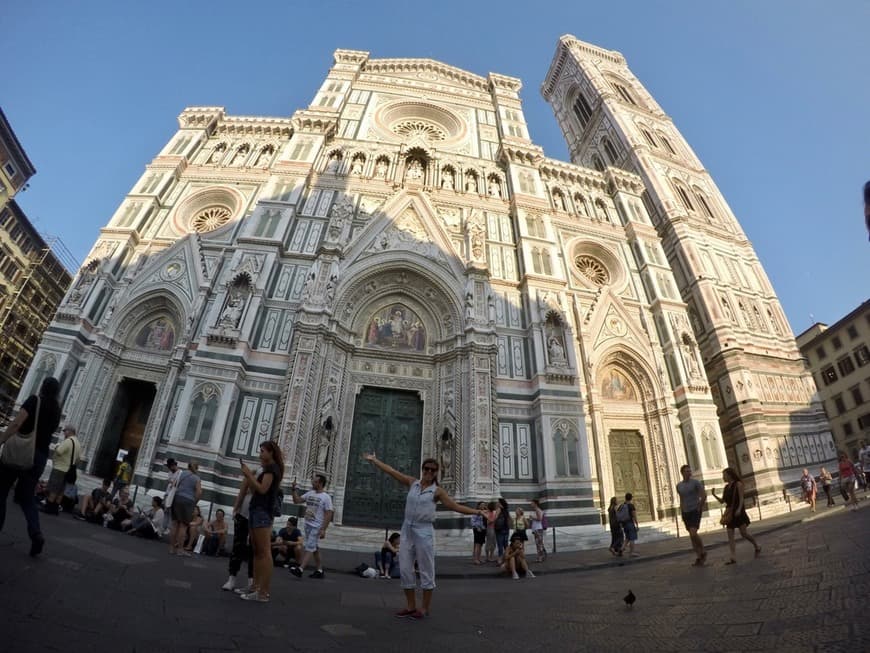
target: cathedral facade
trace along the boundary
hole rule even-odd
[[[800,476],[800,466],[829,463],[834,454],[829,427],[776,295],[742,229],[692,150],[619,55],[563,36],[542,89],[567,139],[572,162],[551,160],[529,139],[516,79],[496,74],[484,77],[428,59],[372,59],[367,52],[341,50],[311,104],[286,118],[229,116],[219,107],[192,107],[181,112],[178,131],[153,161],[104,228],[45,336],[24,388],[31,389],[49,372],[62,380],[67,418],[79,428],[90,473],[110,475],[120,451],[135,459],[135,482],[160,489],[167,457],[198,461],[207,499],[230,505],[239,483],[238,460],[254,458],[263,439],[277,439],[286,457],[286,482],[324,472],[336,502],[336,522],[356,526],[395,525],[402,514],[402,490],[360,458],[367,451],[413,475],[427,456],[440,460],[442,484],[461,501],[541,498],[556,524],[597,524],[610,496],[633,491],[641,520],[663,519],[679,505],[674,489],[682,463],[690,463],[700,478],[718,482],[723,466],[734,464],[760,496],[777,495]],[[52,370],[37,363],[51,355]]]

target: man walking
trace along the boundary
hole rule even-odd
[[[313,554],[316,569],[309,577],[319,579],[325,578],[319,548],[319,540],[324,538],[328,527],[333,517],[333,505],[331,497],[324,490],[326,483],[326,476],[317,473],[312,480],[313,489],[300,497],[295,483],[291,486],[292,497],[294,504],[306,503],[306,508],[304,518],[304,554],[300,565],[289,569],[295,577],[300,577]]]
[[[171,509],[175,496],[181,472],[175,459],[170,457],[166,461],[166,466],[168,469],[167,485],[163,500],[164,514],[162,526],[163,534],[168,534],[171,522]]]
[[[623,550],[627,549],[629,557],[638,557],[639,555],[635,550],[635,543],[637,539],[639,526],[636,507],[632,502],[633,498],[632,493],[626,493],[624,502],[617,510],[617,518],[623,529],[625,534],[626,544]]]
[[[70,475],[70,469],[75,467],[80,458],[81,448],[76,435],[76,429],[70,425],[66,425],[63,429],[64,440],[57,445],[52,454],[53,467],[48,482],[48,494],[44,509],[45,513],[55,515],[59,514],[62,499],[64,495],[65,487],[68,482],[75,483],[75,477]]]
[[[693,549],[696,554],[696,559],[692,566],[704,566],[707,556],[703,543],[698,533],[702,514],[705,508],[706,500],[706,493],[702,484],[696,479],[692,478],[692,471],[690,466],[686,464],[681,467],[680,471],[683,479],[676,486],[680,499],[680,505],[683,522],[689,534]]]

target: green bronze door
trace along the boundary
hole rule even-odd
[[[610,430],[610,444],[612,468],[614,483],[614,494],[617,498],[619,503],[623,501],[625,493],[631,492],[639,521],[650,519],[652,515],[647,467],[642,437],[638,431],[618,430]]]
[[[402,523],[407,488],[362,459],[363,453],[374,452],[378,458],[404,473],[419,477],[420,456],[422,436],[423,403],[415,392],[401,391],[366,387],[357,395],[351,438],[343,513],[343,525],[398,529]]]

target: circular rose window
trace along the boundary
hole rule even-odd
[[[402,136],[413,137],[418,136],[430,141],[446,141],[447,135],[444,129],[437,125],[426,121],[417,119],[418,120],[408,120],[400,122],[393,126],[393,131],[397,134]]]
[[[375,122],[381,132],[386,136],[399,137],[405,139],[419,137],[429,142],[448,143],[465,136],[466,132],[462,119],[452,111],[439,105],[425,101],[400,101],[386,104],[380,107],[375,114]]]
[[[206,233],[217,229],[227,223],[232,216],[232,212],[226,206],[211,206],[202,210],[192,218],[191,225],[194,231],[198,233]]]
[[[575,257],[574,262],[576,268],[582,275],[597,285],[602,286],[607,285],[610,281],[610,275],[606,267],[597,259],[589,255],[582,254]]]

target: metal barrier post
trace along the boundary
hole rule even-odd
[[[555,527],[552,527],[552,552],[556,554],[556,531]]]

